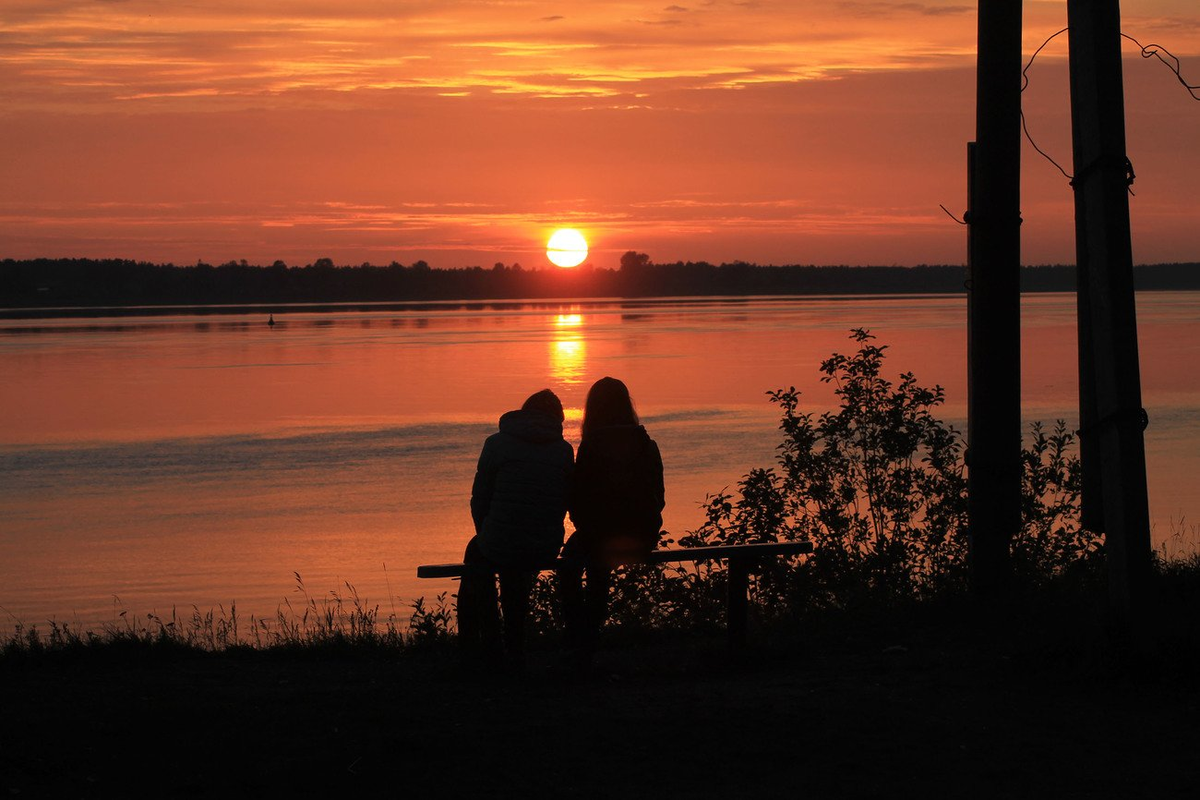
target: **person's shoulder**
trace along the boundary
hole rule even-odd
[[[643,452],[653,459],[657,460],[661,462],[661,451],[658,443],[653,438],[647,437],[643,450]]]
[[[636,438],[641,441],[644,450],[657,452],[659,449],[658,443],[650,436],[644,425],[638,425],[636,428]]]
[[[512,457],[515,452],[519,451],[522,445],[522,440],[510,432],[503,430],[499,430],[489,435],[484,441],[481,456],[494,460],[505,460]]]

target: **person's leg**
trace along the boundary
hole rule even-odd
[[[530,596],[535,574],[524,570],[501,570],[500,575],[500,602],[503,615],[503,624],[505,648],[510,659],[517,665],[523,660],[525,625],[528,614]]]
[[[566,645],[569,650],[581,647],[586,636],[587,622],[587,611],[583,585],[583,576],[585,565],[585,558],[578,533],[572,535],[565,544],[556,577],[557,587],[562,610]]]
[[[586,599],[586,612],[585,645],[592,653],[596,649],[600,631],[607,618],[608,597],[611,585],[612,572],[606,565],[592,563],[587,566]]]
[[[469,647],[493,647],[498,640],[499,630],[495,576],[487,569],[477,572],[467,571],[460,580],[458,604],[458,619],[460,640]],[[487,562],[479,548],[476,536],[469,541],[463,559],[464,564],[471,565],[487,566]]]

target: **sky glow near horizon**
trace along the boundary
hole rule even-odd
[[[143,0],[6,0],[0,15],[0,114],[7,158],[0,160],[0,257],[121,257],[182,263],[240,260],[302,264],[327,256],[339,263],[427,261],[440,268],[514,262],[543,267],[545,238],[557,226],[584,230],[595,266],[613,266],[631,248],[661,260],[877,264],[962,263],[966,235],[938,206],[960,213],[965,205],[965,142],[974,136],[975,3],[954,2],[458,2],[447,0],[244,3]],[[1139,262],[1199,260],[1200,108],[1165,67],[1124,47],[1129,152],[1138,176],[1132,206],[1135,257]],[[1072,194],[1063,176],[1026,146],[1023,176],[1023,259],[1030,263],[1073,262]],[[1040,54],[1024,99],[1030,129],[1040,145],[1071,171],[1065,35]],[[1122,29],[1145,43],[1158,42],[1179,56],[1190,83],[1200,82],[1200,10],[1192,0],[1124,0]],[[1066,23],[1065,2],[1025,1],[1025,57]]]

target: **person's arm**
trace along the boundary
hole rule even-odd
[[[660,513],[665,507],[665,491],[664,470],[660,451],[655,441],[651,440],[652,454],[652,472],[655,481],[654,486],[658,506],[656,511]]]
[[[591,495],[594,491],[593,467],[590,450],[582,441],[576,453],[573,470],[569,480],[568,507],[570,518],[576,529],[587,526],[591,512],[592,502]]]
[[[490,436],[485,442],[479,458],[472,488],[470,506],[476,534],[480,533],[483,522],[486,518],[490,509],[491,502],[494,491],[497,466],[495,462],[495,457],[493,440]]]

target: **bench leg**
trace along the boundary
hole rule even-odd
[[[728,582],[727,622],[728,641],[730,648],[736,650],[745,646],[747,635],[748,586],[750,566],[748,560],[734,557],[729,559]]]

